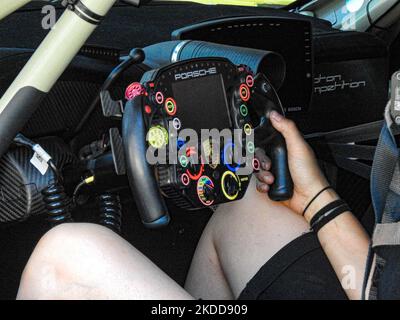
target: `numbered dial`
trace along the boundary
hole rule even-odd
[[[199,199],[204,205],[209,206],[213,204],[217,196],[215,189],[215,187],[213,181],[207,176],[203,176],[198,180],[197,187],[197,192]]]

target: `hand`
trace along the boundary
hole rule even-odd
[[[275,111],[270,114],[272,126],[284,136],[287,145],[289,169],[294,183],[294,193],[292,199],[283,203],[296,213],[301,214],[316,194],[329,185],[329,184],[320,169],[313,151],[297,128],[294,122],[284,117]],[[257,190],[264,193],[268,193],[269,187],[273,182],[274,178],[269,171],[271,166],[270,160],[258,150],[256,154],[262,165],[262,169],[257,175],[258,182],[257,185]],[[326,191],[317,198],[307,210],[305,217],[309,221],[317,211],[327,204],[339,198],[335,192],[331,189]]]

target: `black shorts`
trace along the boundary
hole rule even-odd
[[[273,256],[258,272],[250,281],[240,295],[238,300],[290,300],[305,299],[318,300],[322,299],[335,300],[348,299],[328,259],[323,251],[315,233],[308,233],[301,236],[290,243]]]

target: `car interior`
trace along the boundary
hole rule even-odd
[[[138,6],[122,1],[116,3],[27,121],[0,161],[0,299],[15,299],[23,270],[39,239],[55,225],[68,221],[97,223],[109,227],[141,251],[173,279],[183,285],[198,241],[217,204],[240,200],[246,192],[250,177],[259,164],[252,162],[252,171],[236,176],[237,167],[188,164],[193,153],[189,147],[176,165],[148,165],[145,158],[145,140],[155,149],[168,143],[167,121],[172,121],[175,130],[190,126],[198,131],[203,128],[255,128],[255,144],[268,146],[278,179],[269,197],[285,201],[292,191],[284,145],[264,119],[272,107],[295,122],[313,148],[328,179],[369,233],[373,232],[374,214],[371,204],[370,185],[371,166],[385,108],[389,99],[391,75],[400,69],[400,1],[385,0],[349,1],[287,1],[286,5],[251,6],[227,4],[210,5],[181,1],[149,1]],[[58,19],[67,8],[59,1],[33,1],[0,21],[0,97],[4,94],[50,30],[43,28],[42,20],[47,14],[43,7],[53,5]],[[50,168],[41,169],[45,155],[51,155]],[[255,146],[244,141],[243,150],[252,153]],[[263,93],[272,104],[263,101]]]

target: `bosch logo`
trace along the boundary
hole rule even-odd
[[[184,80],[188,79],[201,77],[209,75],[217,74],[217,70],[215,67],[211,67],[213,68],[199,70],[193,71],[177,74],[175,76],[175,80]]]

